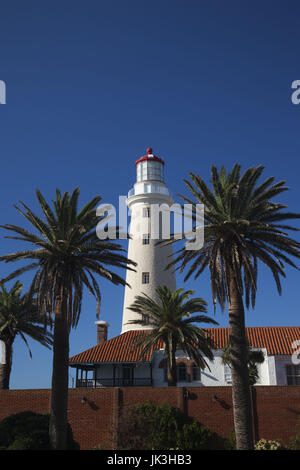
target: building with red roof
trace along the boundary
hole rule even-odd
[[[172,256],[171,244],[166,247],[158,246],[155,240],[151,239],[149,225],[152,215],[151,210],[152,204],[166,204],[171,206],[174,202],[164,181],[164,160],[153,154],[152,148],[147,148],[147,154],[136,160],[136,182],[128,194],[127,204],[131,211],[132,216],[144,230],[140,237],[129,239],[128,258],[137,261],[136,272],[127,270],[126,283],[132,287],[125,286],[122,327],[121,334],[108,340],[108,324],[103,321],[97,322],[97,345],[70,358],[70,366],[76,369],[76,387],[85,386],[97,387],[110,386],[167,386],[164,344],[158,343],[143,358],[135,342],[150,331],[130,322],[137,319],[137,315],[128,309],[137,295],[143,292],[152,298],[156,297],[156,286],[165,284],[172,289],[176,288],[175,274],[170,270],[166,271],[165,267]],[[261,350],[264,355],[264,362],[258,365],[259,379],[258,384],[267,385],[300,385],[300,327],[252,327],[246,329],[249,344],[251,348]],[[211,328],[205,330],[212,340],[213,361],[207,361],[209,367],[201,369],[181,351],[177,351],[176,357],[178,376],[178,386],[192,385],[203,386],[231,385],[231,372],[229,366],[223,363],[222,356],[228,342],[228,328]]]
[[[76,386],[162,386],[167,386],[163,344],[159,343],[142,358],[140,356],[141,349],[135,346],[135,342],[143,335],[147,334],[147,330],[131,330],[110,339],[104,340],[105,333],[107,329],[107,323],[99,322],[97,326],[98,330],[98,341],[97,345],[70,358],[70,366],[76,369]],[[300,385],[300,368],[299,364],[300,348],[300,327],[248,327],[246,330],[249,346],[253,349],[262,351],[264,355],[264,363],[258,364],[259,380],[257,385]],[[177,351],[176,358],[178,370],[178,386],[192,385],[201,386],[231,385],[231,379],[230,368],[222,363],[222,355],[228,343],[229,328],[204,328],[212,340],[213,346],[214,362],[208,361],[210,369],[201,370],[188,358],[181,351]]]

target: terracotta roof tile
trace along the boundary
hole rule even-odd
[[[132,330],[110,339],[101,345],[95,346],[70,358],[70,365],[74,365],[80,363],[96,363],[141,362],[139,358],[140,348],[134,347],[134,342],[143,335],[147,334],[147,330]],[[295,351],[292,347],[292,343],[296,340],[300,340],[300,327],[247,327],[246,332],[250,346],[260,348],[265,348],[268,355],[290,355]],[[214,349],[223,349],[227,345],[229,336],[229,328],[204,328],[211,337],[213,342]],[[155,348],[151,349],[144,358],[143,362],[150,362],[153,350],[162,348],[164,344],[158,343]]]
[[[70,364],[75,363],[88,363],[121,362],[140,362],[139,357],[141,348],[134,347],[134,342],[143,335],[147,334],[147,330],[138,330],[134,331],[129,331],[111,339],[100,345],[95,346],[70,358]],[[150,362],[153,350],[152,348],[147,354],[143,360],[143,362]],[[157,348],[161,347],[159,344]]]

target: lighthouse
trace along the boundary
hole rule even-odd
[[[141,157],[135,162],[136,170],[136,182],[128,194],[127,203],[131,215],[130,232],[131,237],[128,243],[128,258],[137,263],[135,272],[127,270],[126,281],[129,285],[125,287],[122,327],[121,333],[131,330],[144,330],[148,327],[129,323],[133,320],[140,320],[140,316],[128,309],[133,303],[136,296],[144,293],[153,299],[157,301],[156,287],[164,285],[174,290],[176,286],[175,274],[173,269],[165,270],[166,266],[172,261],[172,245],[158,245],[159,240],[165,239],[162,227],[163,214],[158,208],[169,208],[174,202],[164,181],[164,168],[165,164],[162,158],[154,155],[152,149],[148,147],[147,154]]]

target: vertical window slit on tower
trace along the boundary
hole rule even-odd
[[[149,272],[143,272],[142,275],[142,283],[144,284],[148,284],[149,282]]]
[[[150,242],[150,234],[144,234],[143,237],[143,243],[144,245],[148,245]]]
[[[143,217],[145,218],[149,218],[150,216],[150,207],[144,207],[143,210]]]

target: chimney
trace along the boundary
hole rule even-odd
[[[107,339],[107,334],[109,325],[107,322],[103,321],[96,321],[95,323],[97,326],[97,345],[100,345],[104,343]]]

